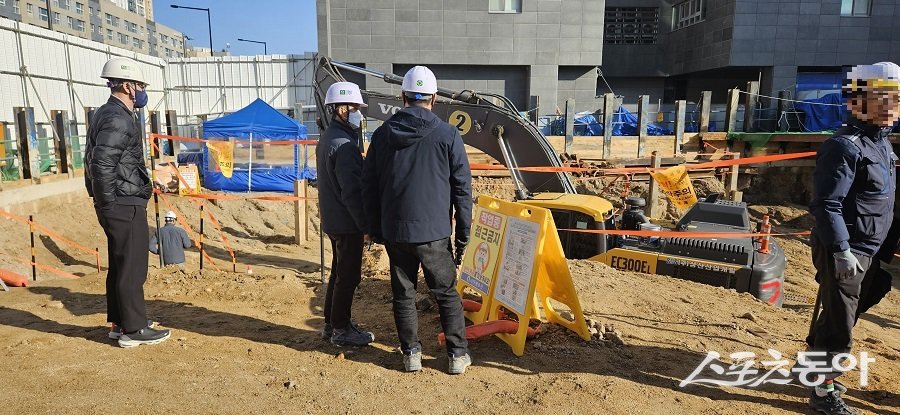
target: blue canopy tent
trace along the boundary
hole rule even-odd
[[[239,191],[270,191],[293,192],[295,179],[315,179],[315,171],[309,168],[301,168],[299,145],[294,145],[294,161],[292,166],[275,166],[260,164],[254,165],[252,143],[271,140],[302,140],[307,138],[307,127],[281,113],[260,99],[256,99],[252,103],[238,111],[226,116],[203,123],[203,138],[211,140],[226,140],[236,137],[237,143],[250,145],[249,160],[246,164],[236,160],[231,178],[226,178],[221,172],[211,171],[205,162],[203,168],[203,187],[212,190]],[[209,160],[207,149],[204,147],[204,159]]]

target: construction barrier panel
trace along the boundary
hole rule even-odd
[[[459,291],[469,287],[485,295],[479,311],[470,311],[465,315],[476,325],[467,327],[467,332],[483,330],[484,324],[500,327],[497,321],[511,321],[506,317],[512,313],[517,329],[512,333],[496,332],[497,336],[509,345],[516,356],[523,356],[531,318],[539,318],[541,305],[548,321],[568,328],[587,341],[590,336],[558,234],[549,210],[506,201],[486,196],[479,196],[473,226],[473,238],[464,255]],[[562,317],[552,304],[551,299],[569,308],[574,321]]]

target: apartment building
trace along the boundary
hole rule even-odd
[[[185,55],[185,47],[183,34],[169,27],[156,23],[153,19],[153,0],[0,0],[0,16],[56,31],[142,53],[165,58],[179,58]]]

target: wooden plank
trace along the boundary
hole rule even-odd
[[[604,94],[604,106],[603,123],[604,127],[603,148],[603,158],[610,158],[611,154],[612,135],[614,114],[616,110],[616,99],[615,95],[611,93]]]
[[[569,154],[571,150],[574,134],[574,125],[575,103],[573,98],[568,98],[565,102],[565,139],[563,153]]]
[[[739,97],[738,89],[728,89],[728,99],[726,103],[726,117],[725,124],[727,133],[735,130],[737,113]],[[706,140],[706,134],[704,134],[702,139]]]
[[[675,130],[675,142],[673,150],[675,154],[681,154],[684,150],[684,136],[686,112],[686,100],[677,100],[675,104],[675,122],[674,126]]]
[[[745,99],[744,128],[744,132],[754,132],[756,128],[755,127],[757,117],[755,109],[756,110],[759,99],[758,95],[759,93],[759,81],[751,81],[747,83],[747,93]]]
[[[644,157],[646,149],[648,119],[649,95],[639,95],[638,112],[638,140],[637,157]]]
[[[709,129],[711,110],[711,91],[701,91],[701,108],[700,119],[699,132],[704,135],[709,133]]]

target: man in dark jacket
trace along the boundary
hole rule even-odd
[[[465,326],[461,300],[456,290],[456,266],[468,242],[472,211],[471,175],[463,141],[457,129],[444,122],[431,112],[436,99],[437,86],[434,74],[425,66],[416,66],[407,73],[402,84],[404,107],[375,131],[367,154],[363,176],[366,207],[373,238],[384,240],[390,261],[394,316],[406,371],[421,370],[421,344],[418,339],[415,300],[418,269],[421,265],[426,281],[438,304],[442,327],[445,331],[450,374],[462,374],[471,363],[465,336]],[[451,228],[450,207],[455,209],[455,259],[450,242]]]
[[[147,276],[148,260],[147,242],[149,237],[146,208],[151,192],[150,178],[144,162],[143,138],[134,110],[147,105],[146,83],[137,62],[127,58],[112,58],[104,65],[101,77],[107,79],[112,94],[107,103],[96,110],[91,120],[84,157],[86,189],[93,200],[98,219],[108,239],[109,265],[106,287],[108,321],[113,324],[109,338],[117,338],[120,346],[124,348],[161,343],[169,337],[170,331],[154,329],[147,319],[143,288]]]
[[[835,356],[851,352],[852,329],[856,322],[865,275],[886,237],[892,221],[895,198],[895,165],[897,160],[887,136],[900,116],[900,67],[892,63],[883,63],[855,66],[848,74],[844,89],[848,97],[847,105],[851,116],[846,125],[838,130],[835,135],[824,142],[818,151],[814,179],[814,195],[809,207],[816,223],[811,239],[813,262],[816,268],[823,311],[817,318],[807,339],[810,354],[806,366],[819,365],[829,371],[824,380],[817,383],[811,394],[809,407],[822,413],[844,415],[857,413],[842,400],[841,393],[847,389],[833,380],[843,371],[834,365]]]
[[[162,242],[162,252],[160,252],[160,245],[158,240],[156,234],[152,234],[150,240],[149,249],[151,253],[162,255],[163,265],[176,265],[183,268],[185,260],[184,249],[192,247],[192,243],[186,231],[175,224],[177,217],[174,211],[168,211],[165,216],[165,226],[159,229],[159,238]]]
[[[362,117],[360,108],[365,107],[358,86],[350,82],[337,82],[330,86],[326,94],[325,103],[332,115],[331,123],[320,138],[316,151],[316,159],[318,171],[318,188],[322,231],[328,235],[332,245],[332,268],[326,291],[324,309],[325,325],[322,337],[329,338],[334,345],[364,346],[375,340],[373,333],[361,330],[351,319],[351,310],[354,293],[360,282],[364,241],[368,232],[367,220],[363,210],[362,191],[362,177],[363,159],[358,146],[358,130]]]

